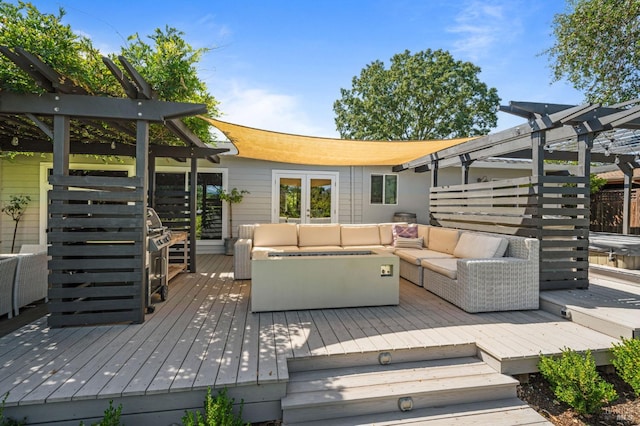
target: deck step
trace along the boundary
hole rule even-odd
[[[623,283],[609,282],[604,287],[597,283],[603,278],[593,273],[590,279],[591,283],[588,289],[546,291],[540,293],[540,308],[543,310],[615,338],[640,338],[640,287]]]
[[[504,426],[523,425],[532,426],[553,425],[530,407],[516,397],[507,399],[487,401],[451,406],[419,409],[406,412],[395,411],[394,412],[357,416],[331,420],[331,426],[369,426],[414,425],[447,426],[454,424],[458,426],[470,426],[481,425]],[[319,426],[327,424],[326,420],[297,423],[287,423],[287,426]]]
[[[430,407],[438,407],[515,398],[518,381],[497,372],[485,363],[474,357],[453,358],[380,365],[366,365],[290,373],[287,394],[282,400],[283,418],[284,424],[335,419],[341,419],[356,416],[389,413],[401,413],[401,407],[406,409],[410,405],[413,411]]]

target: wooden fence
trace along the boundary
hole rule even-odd
[[[144,283],[146,243],[143,239],[143,227],[146,221],[146,207],[143,203],[143,183],[140,177],[54,176],[48,178],[54,189],[49,192],[48,240],[51,245],[49,307],[49,326],[56,327],[106,323],[139,322],[144,321],[145,289]]]
[[[537,238],[540,242],[540,290],[588,287],[588,263],[589,199],[588,178],[559,176],[534,176],[515,179],[431,188],[430,193],[430,215],[432,224],[441,226]]]
[[[591,211],[591,230],[595,232],[622,233],[623,218],[624,190],[603,190],[593,195],[592,194]],[[630,214],[630,234],[640,234],[640,189],[634,189],[631,191]]]

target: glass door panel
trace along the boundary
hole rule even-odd
[[[293,177],[284,177],[282,176],[278,178],[279,186],[279,223],[300,223],[302,214],[302,179]]]
[[[332,179],[320,178],[309,178],[309,202],[308,217],[309,223],[331,223],[332,211]]]

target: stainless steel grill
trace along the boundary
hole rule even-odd
[[[146,304],[147,312],[150,313],[154,311],[154,307],[152,303],[152,295],[158,292],[162,301],[164,301],[168,298],[168,250],[171,240],[171,232],[167,227],[163,226],[161,220],[153,208],[147,208],[147,260],[146,264],[147,268],[147,302]]]

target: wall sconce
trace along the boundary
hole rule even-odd
[[[615,156],[614,164],[617,165],[620,163],[620,160],[618,155]]]
[[[17,136],[14,136],[11,140],[11,145],[14,146],[18,146],[19,142],[19,140]]]
[[[605,146],[604,150],[604,154],[606,157],[610,156],[609,146],[607,146],[609,145]]]
[[[114,150],[116,149],[116,145],[114,141],[112,141],[110,147],[113,151]]]

